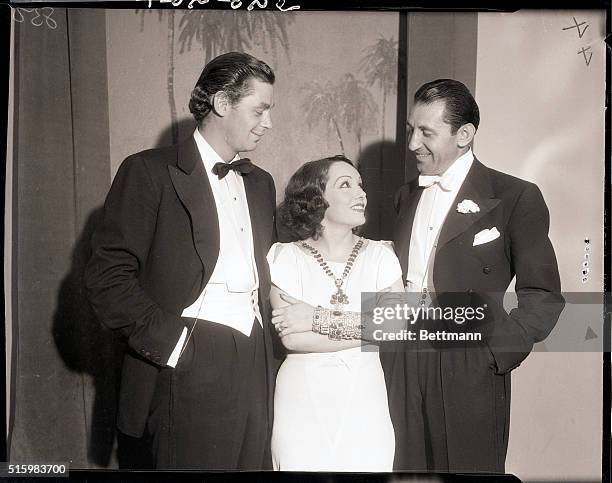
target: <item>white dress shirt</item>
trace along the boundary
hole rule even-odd
[[[228,326],[250,337],[254,318],[263,326],[258,301],[258,278],[254,256],[252,229],[244,183],[241,175],[232,170],[221,180],[211,171],[217,162],[224,162],[196,128],[194,138],[205,168],[215,201],[219,222],[220,244],[219,255],[213,272],[202,293],[194,303],[183,310],[181,317],[205,320]],[[187,335],[186,327],[167,364],[175,367]],[[232,161],[240,159],[238,154]]]
[[[434,291],[433,280],[433,266],[439,233],[446,217],[454,202],[458,192],[465,179],[474,159],[471,149],[459,157],[441,176],[419,176],[419,184],[425,187],[419,200],[412,228],[409,251],[409,257],[407,273],[407,291],[414,292],[429,292]]]

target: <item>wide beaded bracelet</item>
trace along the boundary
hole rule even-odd
[[[361,324],[361,314],[357,312],[330,310],[319,306],[315,308],[312,323],[312,331],[324,335],[328,335],[329,340],[342,340],[361,339],[361,332],[363,328]]]
[[[360,324],[355,325],[352,321],[351,323],[345,326],[345,330],[344,332],[343,339],[347,340],[356,339],[362,339],[362,330],[364,326]]]
[[[345,329],[345,324],[347,320],[342,311],[334,310],[331,313],[328,338],[331,340],[335,340],[338,341],[344,339]]]
[[[361,323],[361,313],[357,312],[348,312],[342,312],[339,316],[342,320],[342,324],[344,328],[344,331],[341,338],[348,340],[353,339],[362,339],[362,329],[365,327]]]
[[[324,335],[329,335],[330,319],[330,311],[320,306],[317,306],[314,311],[313,319],[312,324],[312,331]]]

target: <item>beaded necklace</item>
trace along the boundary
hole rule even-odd
[[[326,274],[332,278],[336,287],[337,291],[331,295],[330,303],[338,309],[340,305],[347,305],[349,301],[347,294],[342,290],[342,286],[349,273],[352,268],[357,255],[364,243],[364,239],[360,237],[354,246],[348,258],[342,274],[340,278],[336,278],[328,265],[319,251],[304,241],[300,243],[305,249],[309,250]]]

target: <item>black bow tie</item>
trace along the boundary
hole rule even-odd
[[[227,175],[230,170],[234,170],[242,175],[247,175],[255,168],[251,161],[247,158],[243,158],[234,162],[228,163],[222,162],[218,162],[213,166],[212,171],[219,179],[223,179]]]

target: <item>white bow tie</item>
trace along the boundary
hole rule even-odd
[[[445,191],[451,191],[453,188],[456,180],[456,176],[445,174],[443,175],[420,175],[418,181],[420,187],[427,188],[437,183],[439,184],[441,188]]]

